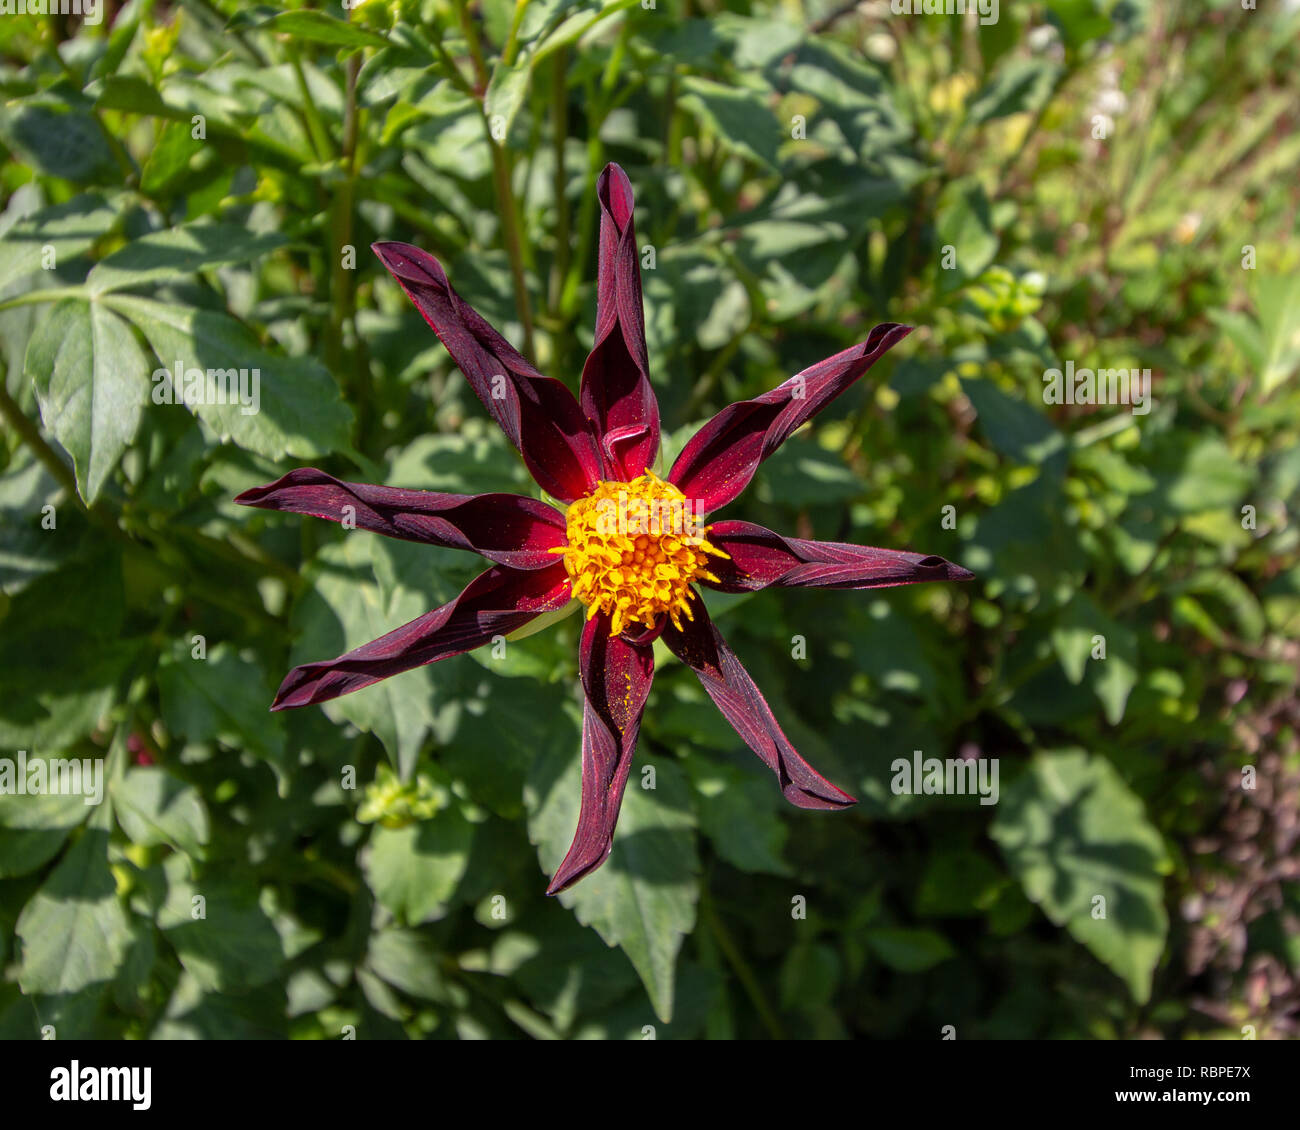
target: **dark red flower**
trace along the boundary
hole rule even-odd
[[[456,495],[347,483],[314,469],[301,469],[237,497],[242,504],[339,520],[388,536],[478,552],[493,564],[452,601],[337,659],[298,666],[285,677],[272,710],[323,702],[409,669],[476,648],[576,599],[588,608],[578,657],[584,694],[581,812],[574,842],[547,889],[553,895],[599,866],[608,855],[653,674],[653,642],[659,638],[691,669],[738,734],[774,773],[787,799],[803,809],[839,809],[856,802],[821,776],[795,751],[740,661],[712,623],[692,583],[734,593],[776,585],[863,589],[973,576],[941,557],[784,537],[745,521],[699,524],[703,515],[733,501],[786,438],[844,391],[911,330],[890,322],[873,328],[865,341],[813,366],[768,392],[724,408],[686,445],[664,481],[650,470],[659,446],[659,410],[649,379],[631,185],[620,167],[610,164],[596,184],[601,214],[595,344],[584,366],[578,400],[559,381],[543,376],[453,290],[437,260],[413,246],[391,241],[373,248],[430,325],[545,492],[566,506],[564,512],[536,499],[506,494]]]

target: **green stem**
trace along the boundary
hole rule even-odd
[[[518,43],[518,35],[522,21],[530,0],[516,0],[513,16],[502,58],[506,67],[513,66],[517,55]]]
[[[478,98],[482,98],[488,84],[489,78],[485,60],[477,32],[469,13],[466,0],[455,0],[454,4],[459,22],[467,43],[476,76]]]
[[[329,136],[310,90],[300,59],[299,52],[296,46],[291,46],[287,53],[303,103],[303,109],[313,150],[318,161],[325,162],[333,156],[333,149]]]
[[[782,1027],[774,1011],[769,1004],[754,973],[721,921],[713,905],[707,882],[701,885],[699,908],[702,922],[708,928],[718,947],[732,969],[771,1038],[779,1040],[786,1039]]]
[[[595,225],[596,193],[586,190],[583,194],[578,224],[578,245],[576,257],[571,261],[560,302],[561,315],[570,320],[576,313],[581,276],[589,258]],[[588,164],[586,184],[593,184],[600,171],[605,152],[598,134],[605,118],[598,104],[593,83],[588,79],[585,88],[585,101],[588,108]]]
[[[367,432],[371,400],[358,385],[362,369],[360,357],[346,357],[345,330],[353,325],[352,340],[360,344],[354,327],[355,305],[354,265],[350,270],[343,265],[343,248],[352,245],[354,236],[354,204],[356,192],[356,154],[358,135],[357,81],[361,60],[360,54],[355,54],[348,61],[346,67],[346,93],[341,158],[343,178],[334,200],[331,219],[334,245],[332,251],[330,293],[332,309],[330,332],[330,352],[343,371],[344,381],[357,412],[357,435],[362,438]]]
[[[465,77],[456,63],[442,45],[439,39],[425,40],[437,56],[447,76],[457,88],[467,95],[474,97],[475,93],[474,87]]]
[[[0,311],[6,310],[24,305],[56,302],[68,298],[88,299],[88,295],[84,287],[63,287],[27,292],[11,298],[0,303]]]
[[[482,116],[484,127],[492,158],[494,184],[501,216],[503,241],[510,261],[517,311],[524,332],[523,353],[528,360],[535,361],[534,328],[525,270],[526,252],[522,239],[519,207],[513,192],[509,154],[494,136],[484,106]],[[469,16],[465,0],[456,0],[456,8],[478,79],[478,96],[482,104],[489,80],[486,63],[476,27]]]
[[[39,430],[10,395],[5,384],[4,374],[0,371],[0,415],[45,466],[50,473],[72,498],[85,507],[78,492],[74,474],[41,435]]]
[[[567,72],[568,56],[567,47],[556,51],[552,66],[552,128],[555,166],[553,188],[556,210],[556,241],[550,288],[550,315],[558,318],[564,281],[568,270],[571,251],[570,242],[570,212],[566,193],[567,183],[565,164],[565,152],[568,128]]]

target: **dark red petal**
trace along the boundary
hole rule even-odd
[[[417,248],[399,241],[372,244],[372,248],[438,336],[490,414],[521,453],[532,476],[548,494],[567,503],[587,492],[600,477],[600,460],[595,438],[574,397],[561,382],[542,375],[453,290],[438,260]]]
[[[601,211],[595,343],[585,365],[581,385],[581,406],[596,435],[600,438],[606,478],[625,481],[639,477],[655,458],[660,439],[657,401],[649,381],[641,282],[633,219],[634,198],[630,182],[618,164],[608,164],[597,181],[597,196]]]
[[[776,775],[786,798],[798,807],[809,809],[841,809],[856,803],[856,799],[824,779],[797,752],[782,731],[757,686],[712,623],[702,600],[696,596],[692,601],[693,622],[683,619],[682,631],[668,624],[662,635],[663,642],[696,673],[707,693],[744,741]]]
[[[750,482],[758,465],[775,451],[793,431],[821,411],[869,369],[877,359],[911,332],[912,327],[887,322],[872,328],[866,342],[843,351],[807,369],[761,396],[729,405],[707,422],[682,450],[667,477],[689,499],[698,500],[705,512],[715,510],[736,498]]]
[[[453,600],[384,635],[333,660],[296,666],[284,679],[271,709],[278,710],[323,702],[360,689],[401,672],[468,651],[491,640],[494,635],[506,635],[521,628],[538,614],[562,608],[570,599],[570,585],[562,562],[548,569],[522,572],[496,565],[482,573]]]
[[[707,537],[711,543],[730,555],[730,559],[710,559],[709,568],[719,579],[718,583],[704,582],[708,587],[729,592],[756,591],[769,586],[859,589],[886,587],[938,580],[959,581],[972,579],[975,574],[942,558],[912,552],[782,537],[759,525],[741,521],[713,522]]]
[[[313,467],[290,471],[277,482],[243,492],[234,500],[246,506],[312,515],[403,540],[474,551],[492,561],[518,569],[533,570],[556,564],[556,557],[547,550],[565,544],[567,522],[560,512],[540,500],[504,493],[466,495],[393,488],[341,481]]]
[[[640,728],[641,718],[653,678],[653,649],[610,636],[610,618],[602,612],[586,622],[581,640],[580,665],[585,695],[582,752],[582,800],[577,830],[571,846],[546,892],[554,895],[600,866],[608,856]]]

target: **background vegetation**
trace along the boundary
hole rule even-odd
[[[0,389],[0,752],[107,758],[108,799],[0,796],[0,1033],[155,1037],[521,1037],[881,1037],[1289,1037],[1300,1022],[1297,492],[1300,488],[1297,4],[1227,0],[1003,0],[997,24],[806,0],[365,1],[357,9],[255,8],[230,0],[108,2],[99,25],[59,16],[0,17]],[[755,489],[727,513],[804,535],[940,553],[977,571],[976,583],[857,593],[786,590],[709,603],[797,746],[862,803],[836,816],[792,810],[689,674],[663,655],[637,755],[658,787],[630,787],[611,862],[557,901],[541,893],[575,826],[579,789],[575,619],[512,646],[415,671],[318,709],[267,714],[274,688],[291,664],[335,655],[448,599],[477,569],[472,558],[232,505],[237,492],[310,462],[348,479],[468,492],[531,486],[448,357],[367,248],[372,239],[405,238],[441,257],[459,291],[552,374],[575,384],[594,323],[594,178],[608,159],[624,165],[637,191],[651,360],[670,450],[724,402],[756,394],[891,319],[921,328],[759,473]],[[261,368],[261,411],[152,403],[152,371],[176,363]],[[1001,801],[893,794],[891,762],[913,754],[999,758]],[[1044,404],[1043,370],[1065,364],[1152,369],[1154,409]]]

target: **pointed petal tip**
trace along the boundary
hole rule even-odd
[[[393,276],[399,280],[434,286],[444,290],[447,285],[445,273],[436,257],[414,245],[398,241],[378,241],[371,244],[371,249]]]
[[[549,897],[553,897],[576,884],[576,883],[601,866],[610,854],[612,843],[605,851],[594,859],[580,857],[573,859],[566,857],[549,883],[545,893]]]
[[[822,780],[817,791],[790,783],[784,791],[786,798],[797,807],[810,810],[829,811],[845,810],[854,806],[858,803],[856,798],[827,781]]]
[[[976,574],[965,568],[938,556],[930,556],[917,562],[918,567],[934,571],[934,580],[966,581],[975,579]]]

